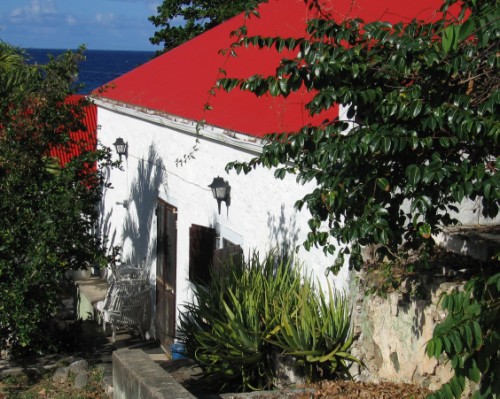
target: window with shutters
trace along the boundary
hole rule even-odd
[[[215,248],[216,242],[216,233],[215,229],[197,225],[192,225],[190,229],[189,266],[189,279],[194,282],[199,283],[208,283],[210,280],[210,269]]]
[[[189,270],[189,279],[194,282],[208,284],[212,276],[220,274],[224,263],[229,264],[241,261],[243,254],[242,248],[225,238],[218,237],[216,230],[212,228],[196,225],[191,225],[190,230]]]

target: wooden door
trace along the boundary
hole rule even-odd
[[[156,281],[156,319],[155,324],[157,337],[164,350],[168,350],[170,345],[173,341],[175,336],[176,306],[176,256],[177,234],[177,209],[163,201],[159,201],[157,209],[157,258]]]

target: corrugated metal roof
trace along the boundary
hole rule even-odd
[[[85,113],[84,124],[87,130],[83,131],[71,132],[70,137],[75,142],[66,147],[62,148],[60,147],[52,148],[50,152],[50,156],[57,157],[60,161],[62,167],[75,156],[79,155],[82,150],[95,150],[97,147],[97,107],[94,105],[89,105],[85,107]],[[72,95],[65,100],[70,103],[77,103],[83,96],[81,95]]]
[[[283,57],[288,54],[267,49],[261,50],[254,48],[236,48],[237,57],[219,54],[221,49],[228,48],[235,39],[230,33],[246,24],[249,36],[260,35],[266,36],[299,37],[305,35],[306,22],[318,12],[308,7],[303,0],[270,0],[259,7],[260,18],[253,16],[247,21],[242,14],[114,80],[108,84],[106,91],[102,93],[95,91],[93,95],[123,103],[192,120],[206,120],[208,124],[228,130],[259,137],[272,132],[295,131],[308,123],[317,123],[321,120],[311,118],[303,107],[311,97],[311,93],[302,92],[294,93],[287,98],[266,96],[259,98],[252,94],[235,89],[232,93],[218,92],[213,98],[208,94],[218,78],[224,77],[218,70],[224,69],[229,77],[248,77],[254,74],[272,75]],[[436,17],[435,11],[441,4],[441,0],[402,1],[398,0],[321,0],[325,10],[330,11],[333,18],[340,20],[346,17],[358,17],[368,22],[378,20],[394,22],[409,21],[414,18],[429,20]],[[214,109],[210,111],[204,111],[204,106],[208,101]],[[338,111],[336,107],[329,116],[336,116]],[[322,122],[326,115],[321,115]]]

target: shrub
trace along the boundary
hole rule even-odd
[[[474,277],[467,282],[462,290],[456,290],[442,297],[441,306],[447,313],[446,319],[435,327],[432,338],[426,346],[427,354],[438,359],[444,354],[449,359],[454,370],[454,376],[429,398],[434,399],[444,398],[448,399],[461,397],[466,385],[466,379],[480,385],[474,394],[473,399],[500,397],[500,364],[499,360],[500,334],[500,273],[489,273]]]
[[[294,307],[286,306],[285,310],[279,315],[278,324],[271,339],[275,339],[274,343],[286,353],[297,358],[298,364],[302,365],[309,380],[313,380],[323,377],[337,377],[350,378],[349,369],[350,362],[359,362],[347,352],[352,343],[349,308],[345,297],[334,293],[330,286],[328,299],[321,289],[318,294],[306,279],[306,284],[301,285],[298,292],[291,292],[289,296],[293,296],[287,304],[294,304]]]
[[[248,262],[226,264],[219,275],[213,277],[209,286],[195,284],[195,303],[187,305],[185,312],[181,313],[180,333],[185,343],[188,355],[196,360],[202,368],[204,376],[219,390],[240,390],[272,388],[274,375],[272,355],[277,352],[294,356],[298,365],[310,380],[321,376],[349,376],[348,367],[350,363],[357,360],[347,353],[352,341],[349,308],[346,299],[329,288],[328,295],[316,290],[310,279],[302,276],[300,268],[293,266],[291,261],[277,258],[273,253],[268,254],[261,263],[256,252]]]
[[[78,70],[78,63],[84,59],[83,49],[66,53],[42,66],[29,64],[23,52],[0,42],[0,318],[0,349],[9,351],[12,357],[57,350],[59,335],[54,319],[62,302],[64,277],[67,271],[105,263],[105,254],[102,241],[95,233],[98,220],[97,206],[102,196],[102,173],[107,166],[111,166],[109,149],[93,151],[89,142],[73,139],[72,132],[85,131],[84,121],[86,101],[67,101],[67,96],[75,90],[74,79]],[[65,164],[48,156],[52,150],[68,155],[80,153]]]

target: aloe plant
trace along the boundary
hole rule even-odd
[[[264,284],[262,276],[253,265],[235,264],[224,265],[224,272],[217,278],[213,278],[209,287],[198,284],[195,285],[196,304],[187,305],[185,312],[181,314],[180,333],[184,338],[188,354],[200,364],[207,379],[215,383],[219,390],[228,389],[262,389],[268,386],[268,369],[264,337],[268,333],[262,319],[262,304],[264,300]]]
[[[284,353],[296,357],[298,363],[303,365],[305,372],[309,379],[315,379],[327,377],[340,377],[349,378],[349,367],[353,362],[360,363],[358,359],[349,354],[348,351],[353,341],[349,307],[345,296],[333,291],[329,284],[327,297],[322,290],[317,291],[307,278],[295,294],[296,298],[294,308],[282,312],[278,325],[274,330],[273,343],[282,349]]]
[[[328,295],[316,289],[310,278],[303,276],[302,269],[296,266],[289,260],[278,258],[272,251],[261,262],[256,252],[247,263],[224,265],[222,274],[213,277],[210,286],[195,285],[196,302],[189,304],[181,315],[180,329],[189,355],[199,363],[207,380],[214,382],[219,390],[242,390],[272,388],[274,372],[272,353],[278,352],[294,356],[307,377],[315,380],[319,375],[348,377],[348,367],[350,363],[359,361],[347,353],[352,341],[349,306],[344,295],[338,294],[329,285]]]

